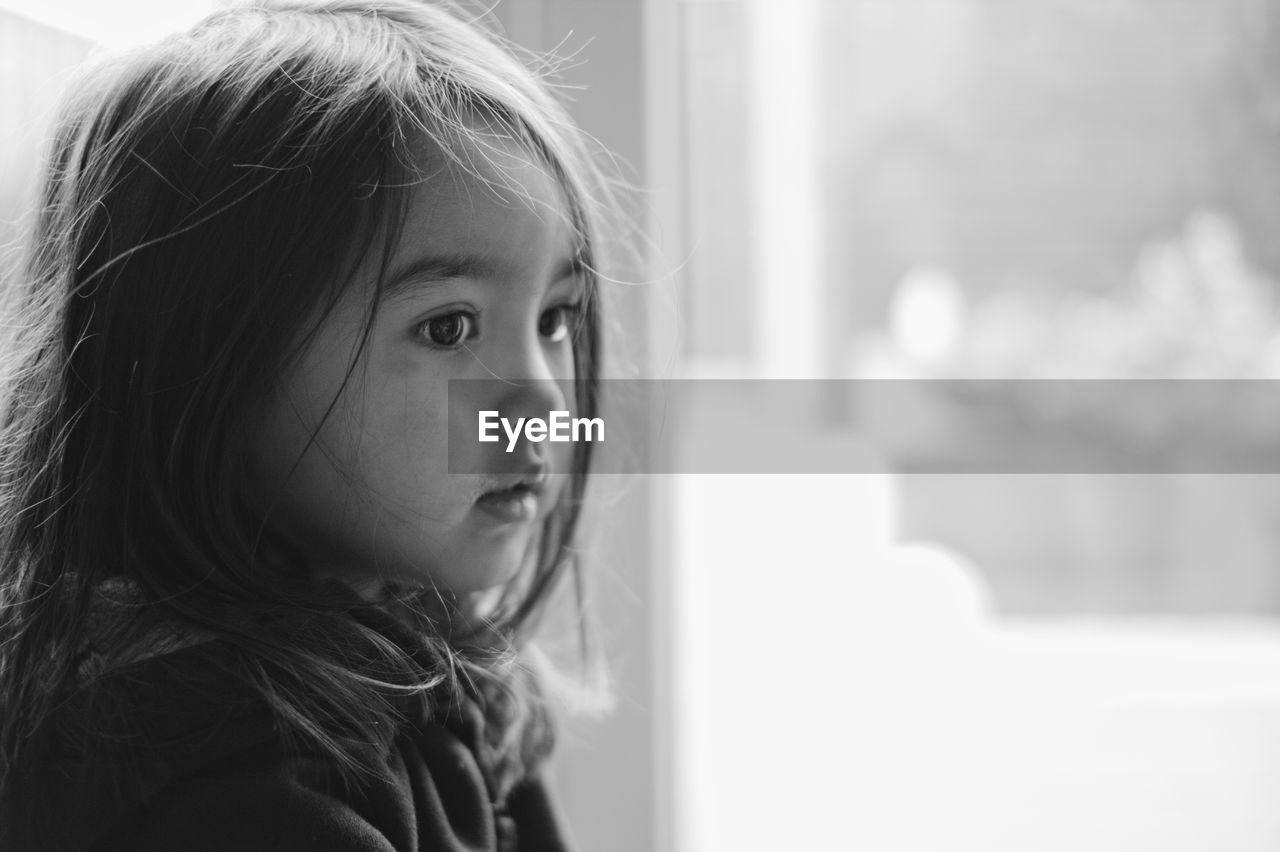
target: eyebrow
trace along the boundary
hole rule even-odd
[[[382,300],[389,301],[430,290],[443,285],[447,280],[461,278],[483,279],[499,277],[499,267],[489,258],[476,254],[463,254],[459,253],[419,257],[393,269],[387,277],[382,292]],[[580,275],[585,269],[585,260],[580,250],[561,260],[551,280],[556,281]]]
[[[416,258],[393,269],[387,277],[382,296],[383,300],[393,300],[411,293],[441,285],[446,279],[491,277],[495,271],[493,262],[479,255],[469,254],[443,254]]]

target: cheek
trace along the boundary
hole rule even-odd
[[[373,360],[368,381],[358,401],[352,404],[365,424],[364,432],[369,439],[377,442],[379,451],[393,456],[430,457],[443,456],[445,450],[449,408],[447,399],[448,376],[421,363],[423,356],[411,349],[402,350],[398,347],[387,353],[379,353]]]
[[[449,423],[447,403],[433,381],[430,386],[406,381],[387,381],[367,393],[358,415],[363,426],[358,432],[359,446],[356,462],[364,471],[371,487],[376,491],[391,486],[396,494],[426,496],[442,492],[447,472],[447,431]]]
[[[270,506],[272,521],[319,548],[314,555],[322,560],[337,553],[364,554],[387,536],[397,553],[419,533],[442,534],[443,527],[454,524],[465,497],[450,487],[443,441],[444,411],[429,400],[408,395],[403,385],[396,393],[390,387],[339,400],[308,447],[315,420],[301,417],[287,405],[275,412],[264,425],[255,455],[261,494]]]

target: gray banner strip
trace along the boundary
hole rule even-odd
[[[1265,380],[605,380],[597,385],[598,406],[591,431],[586,428],[584,382],[522,383],[487,380],[450,380],[449,465],[453,473],[486,472],[534,443],[552,444],[557,429],[567,444],[589,442],[597,473],[876,473],[890,471],[925,473],[1280,473],[1280,382]],[[482,411],[489,411],[489,441],[480,441]],[[580,419],[574,441],[573,419]]]

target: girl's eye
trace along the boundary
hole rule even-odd
[[[570,304],[557,306],[544,311],[539,320],[539,333],[555,344],[568,338],[570,330],[569,324],[572,318],[578,314],[581,308],[580,304]]]
[[[454,311],[427,320],[418,327],[418,333],[426,337],[429,344],[437,348],[452,349],[459,347],[462,343],[475,336],[475,315],[460,311]]]

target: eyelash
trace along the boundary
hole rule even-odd
[[[416,325],[413,330],[414,336],[420,339],[428,347],[442,351],[458,351],[467,341],[475,339],[478,333],[476,327],[479,317],[477,311],[455,309],[431,317]],[[450,319],[456,317],[464,317],[469,327],[465,334],[458,342],[451,344],[442,344],[431,340],[429,330],[432,323]],[[565,316],[562,322],[557,328],[566,328],[566,336],[574,334],[573,319],[580,316],[584,303],[579,300],[573,302],[560,304],[549,307],[540,315],[538,320],[540,333],[543,318],[553,311],[563,311]]]

